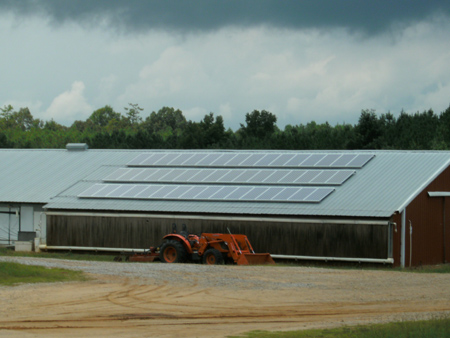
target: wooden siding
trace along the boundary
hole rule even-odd
[[[429,197],[427,192],[434,191],[450,191],[450,168],[447,168],[410,203],[406,209],[406,218],[405,259],[405,266],[409,267],[411,246],[410,239],[410,223],[413,229],[412,236],[412,249],[411,266],[415,266],[444,263],[444,250],[445,252],[445,261],[450,262],[450,225],[450,197]],[[444,220],[444,201],[445,203],[445,223]],[[445,240],[444,237],[444,226],[445,228]]]
[[[375,258],[386,259],[388,254],[388,225],[343,224],[317,223],[239,221],[195,219],[164,219],[141,217],[66,216],[49,215],[47,222],[47,246],[75,246],[125,248],[146,248],[160,245],[162,237],[172,231],[172,223],[176,223],[180,231],[183,223],[187,225],[189,232],[199,234],[203,232],[227,232],[228,227],[232,233],[242,233],[248,236],[256,252],[270,252],[271,254],[313,256],[364,258]]]

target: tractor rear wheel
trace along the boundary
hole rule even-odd
[[[206,250],[204,254],[203,255],[203,264],[212,265],[216,265],[223,264],[224,262],[224,260],[222,254],[219,250],[212,248],[207,250]]]
[[[183,245],[179,242],[175,240],[169,240],[162,245],[160,251],[160,258],[161,262],[166,263],[183,263],[187,261],[187,252]]]

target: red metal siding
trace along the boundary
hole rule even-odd
[[[450,191],[450,167],[443,172],[415,198],[406,208],[406,217],[405,260],[405,266],[416,266],[431,264],[438,264],[444,262],[444,250],[448,261],[450,248],[450,244],[448,232],[450,228],[448,224],[450,220],[450,197],[445,198],[445,225],[444,222],[444,204],[443,197],[429,197],[427,192],[434,191]],[[412,241],[410,241],[410,225],[412,225]],[[444,244],[444,225],[446,228],[446,238]],[[410,258],[410,252],[412,252],[412,256]]]

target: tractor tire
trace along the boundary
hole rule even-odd
[[[161,246],[159,258],[162,263],[183,263],[187,261],[187,252],[184,246],[179,242],[175,240],[169,240]]]
[[[206,250],[203,255],[203,264],[212,265],[220,265],[224,263],[224,259],[222,254],[219,250],[212,248],[207,250]]]

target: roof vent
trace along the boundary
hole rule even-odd
[[[84,151],[88,149],[88,145],[85,143],[69,143],[66,145],[66,149],[69,151]]]

